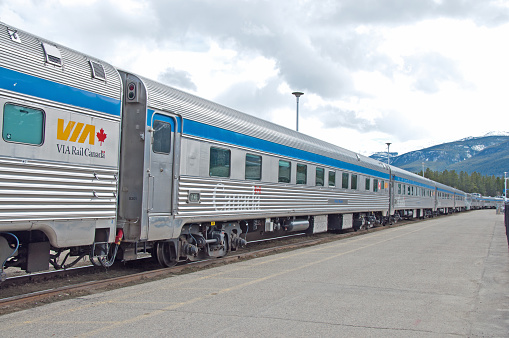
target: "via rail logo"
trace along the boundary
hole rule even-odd
[[[58,119],[57,128],[57,139],[62,141],[73,142],[84,144],[88,140],[88,145],[95,145],[95,136],[100,143],[100,147],[105,142],[107,135],[102,127],[99,132],[96,133],[96,128],[94,125],[71,121],[65,123],[64,119]],[[94,151],[84,146],[78,146],[66,144],[57,144],[57,152],[66,155],[72,155],[84,157],[106,158],[106,150]]]
[[[63,119],[58,119],[57,130],[57,139],[60,140],[73,142],[84,143],[88,138],[88,142],[91,146],[95,144],[95,137],[96,135],[101,147],[107,136],[102,127],[99,132],[95,132],[96,129],[94,125],[86,124],[80,122],[70,121],[64,126],[65,122]]]

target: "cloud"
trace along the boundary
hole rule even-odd
[[[233,84],[220,95],[215,98],[217,102],[265,120],[272,120],[271,115],[274,110],[288,108],[294,106],[288,105],[295,102],[295,98],[289,93],[285,94],[278,91],[278,87],[280,83],[279,78],[273,77],[264,85],[260,87],[255,82],[247,81]]]
[[[173,86],[183,90],[187,90],[196,91],[197,87],[193,82],[189,73],[185,71],[179,70],[172,68],[168,68],[158,76],[158,81],[159,81],[170,86]]]
[[[432,53],[427,53],[415,54],[411,56],[405,57],[404,65],[405,73],[415,78],[414,85],[415,89],[428,93],[435,93],[439,91],[440,82],[448,81],[455,82],[461,85],[463,81],[463,78],[454,61],[443,56],[435,52]]]

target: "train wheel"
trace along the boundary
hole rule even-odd
[[[170,242],[157,242],[156,249],[156,256],[159,263],[161,265],[164,267],[171,267],[177,264],[175,253]]]

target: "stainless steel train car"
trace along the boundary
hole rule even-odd
[[[386,224],[402,217],[427,217],[466,208],[455,196],[464,196],[462,192],[350,151],[172,88],[124,70],[117,69],[104,62],[0,23],[0,90],[2,142],[0,149],[0,258],[5,266],[19,267],[29,272],[47,269],[50,263],[59,268],[70,266],[59,255],[88,256],[96,264],[108,266],[115,260],[132,260],[150,252],[164,267],[205,257],[220,257],[252,240],[270,238],[298,231],[319,232]]]

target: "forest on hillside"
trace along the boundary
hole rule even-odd
[[[437,171],[433,171],[427,168],[423,176],[432,180],[458,189],[468,193],[479,193],[484,196],[502,196],[504,189],[504,178],[493,176],[483,176],[475,171],[469,175],[467,172],[462,171],[458,174],[455,170],[450,171],[446,170],[441,172]],[[418,175],[422,176],[422,170],[418,173]]]

